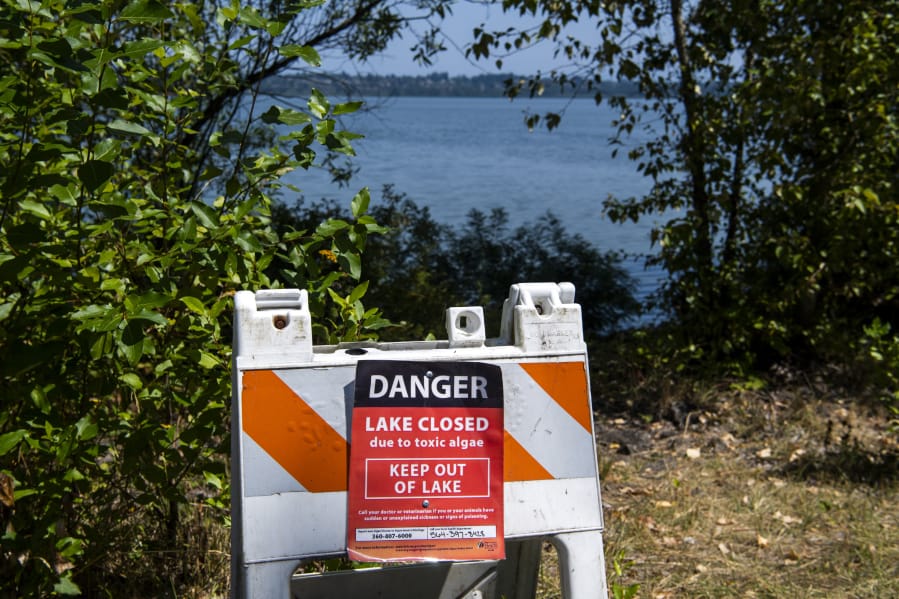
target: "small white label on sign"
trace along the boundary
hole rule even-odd
[[[418,527],[396,528],[371,528],[357,529],[355,537],[358,542],[409,540],[458,539],[496,539],[496,526],[458,526],[456,527]]]
[[[406,540],[424,540],[429,538],[427,533],[428,529],[421,527],[411,527],[407,528],[369,528],[356,530],[356,541],[383,541]]]

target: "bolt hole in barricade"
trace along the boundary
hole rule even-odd
[[[543,541],[549,540],[558,551],[561,590],[568,598],[606,597],[600,492],[581,314],[571,283],[523,283],[512,286],[503,309],[500,338],[486,339],[481,307],[451,307],[446,314],[448,340],[313,347],[306,291],[288,289],[238,293],[235,298],[232,439],[232,592],[235,597],[256,599],[353,597],[428,598],[534,597]],[[298,568],[313,561],[342,556],[378,566],[316,574],[297,574]]]

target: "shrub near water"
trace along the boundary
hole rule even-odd
[[[508,213],[499,208],[488,214],[473,209],[464,224],[452,226],[435,222],[426,208],[387,185],[382,193],[381,201],[371,205],[372,216],[390,229],[370,241],[363,259],[366,275],[372,280],[368,292],[369,301],[383,307],[384,313],[396,325],[383,331],[382,337],[389,340],[406,340],[445,336],[444,313],[449,306],[484,306],[488,336],[498,336],[503,301],[508,295],[510,285],[520,282],[572,281],[576,288],[576,301],[582,306],[585,332],[590,340],[619,329],[638,313],[639,305],[633,295],[635,283],[622,266],[623,257],[615,252],[601,251],[580,234],[570,234],[556,217],[550,213],[514,228],[510,226]],[[324,218],[340,218],[346,211],[330,202],[300,203],[294,205],[276,204],[273,209],[273,224],[278,229],[309,227]],[[275,260],[272,271],[289,269],[289,265]]]
[[[220,167],[205,161],[207,148],[189,143],[202,119],[197,90],[235,85],[236,64],[203,43],[204,22],[193,5],[80,3],[4,3],[0,9],[3,75],[0,79],[0,374],[3,406],[0,423],[0,596],[44,596],[54,594],[120,595],[138,587],[148,597],[190,585],[188,569],[204,567],[181,558],[187,534],[207,518],[226,519],[231,294],[237,289],[273,286],[264,271],[279,251],[291,257],[323,311],[331,283],[359,279],[360,252],[375,222],[366,216],[367,191],[356,196],[349,220],[324,222],[315,230],[291,234],[289,247],[268,226],[269,195],[280,175],[297,166],[309,166],[319,146],[348,153],[351,136],[336,129],[332,115],[354,109],[354,105],[332,106],[314,91],[304,112],[269,109],[263,121],[294,126],[276,148],[262,152],[247,136],[249,126],[209,137]],[[245,53],[277,53],[282,21],[268,20],[251,9],[223,8],[215,16],[222,30],[249,36],[241,41],[225,37],[219,44],[255,42]],[[342,332],[353,335],[380,321],[376,311],[357,313],[365,286],[350,283],[354,323]],[[195,186],[197,173],[219,196],[206,199]],[[316,61],[314,50],[293,48],[290,53]]]

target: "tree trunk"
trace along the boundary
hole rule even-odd
[[[699,112],[700,91],[696,83],[691,62],[687,50],[686,29],[683,17],[683,0],[671,0],[671,12],[674,40],[680,77],[679,88],[679,95],[685,111],[686,127],[681,148],[690,182],[691,195],[690,202],[694,215],[696,226],[694,233],[694,255],[702,307],[709,308],[713,307],[712,294],[712,277],[713,257],[712,253],[710,209],[705,168],[705,143],[698,130],[700,117]]]

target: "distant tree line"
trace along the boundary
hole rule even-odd
[[[483,74],[472,76],[451,76],[444,72],[421,75],[388,75],[366,74],[353,75],[345,73],[327,74],[304,71],[265,80],[261,88],[264,94],[291,97],[307,97],[313,88],[331,96],[350,95],[358,97],[386,97],[399,96],[422,97],[502,97],[509,86],[527,78],[512,74]],[[632,97],[640,93],[637,84],[626,80],[603,82],[599,89],[606,95]],[[569,96],[572,92],[570,86],[553,85],[548,79],[542,89],[536,89],[534,95],[553,97]],[[593,98],[595,88],[587,97]]]

